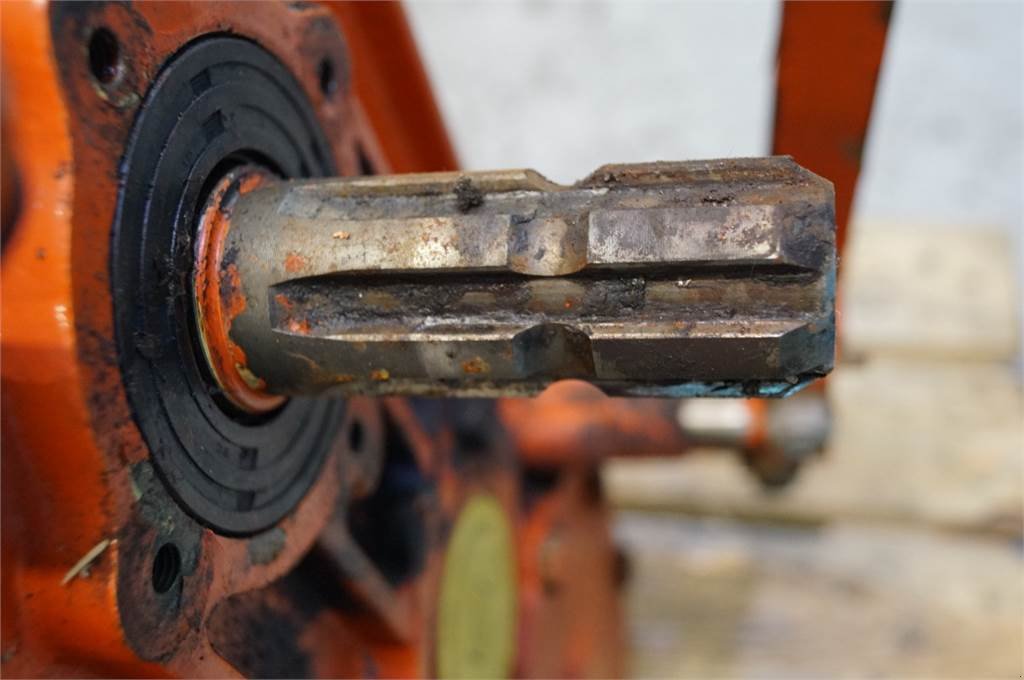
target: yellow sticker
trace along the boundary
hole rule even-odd
[[[511,530],[502,505],[491,495],[480,494],[473,497],[467,502],[457,519],[446,554],[441,587],[437,645],[438,676],[447,679],[472,678],[476,679],[505,678],[510,676],[515,644],[516,591],[514,558]]]

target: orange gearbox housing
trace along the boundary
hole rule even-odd
[[[8,2],[2,3],[4,225],[2,281],[3,459],[2,649],[4,674],[191,675],[235,675],[235,671],[200,647],[163,665],[140,660],[126,642],[118,612],[115,574],[122,554],[115,539],[89,567],[89,577],[62,582],[71,567],[105,537],[115,536],[131,507],[131,488],[125,465],[147,455],[126,402],[112,345],[111,295],[107,263],[123,136],[130,127],[130,112],[88,92],[85,58],[63,59],[61,43],[73,43],[75,56],[84,55],[83,35],[69,33],[46,3]],[[367,64],[368,76],[358,76],[355,95],[336,105],[323,102],[315,79],[288,32],[296,12],[283,3],[254,3],[242,11],[231,3],[171,2],[103,6],[93,18],[127,40],[136,87],[143,88],[165,59],[195,36],[227,29],[258,41],[285,62],[320,108],[324,129],[339,131],[331,141],[342,172],[359,172],[360,154],[376,167],[403,170],[450,169],[456,162],[400,6],[388,4],[304,9],[328,21],[340,19],[348,33],[368,36],[349,45],[352,64]],[[289,543],[289,551],[308,543],[327,515],[324,505],[338,481],[325,473],[297,511],[293,536],[309,535]],[[228,592],[270,580],[276,574],[244,568],[243,584],[223,570],[219,588]],[[226,565],[243,558],[240,541],[212,535]],[[77,101],[94,101],[88,110],[69,106],[68,88],[76,89]],[[416,674],[400,661],[393,674]],[[382,115],[399,98],[404,105]]]
[[[203,562],[183,579],[181,620],[138,646],[139,631],[123,618],[125,606],[148,597],[150,563],[140,560],[136,539],[152,541],[151,531],[133,525],[140,491],[131,470],[150,458],[127,399],[116,351],[110,269],[112,232],[119,189],[119,166],[140,100],[169,58],[200,36],[229,33],[257,42],[294,74],[325,131],[340,174],[451,170],[457,163],[402,9],[397,3],[302,4],[193,2],[65,4],[2,2],[3,122],[2,417],[3,421],[2,528],[2,666],[4,675],[235,676],[243,672],[217,650],[246,644],[246,621],[221,615],[217,635],[210,626],[215,606],[239,594],[265,593],[247,601],[302,620],[294,639],[312,675],[416,677],[434,674],[435,621],[442,554],[430,551],[416,577],[388,595],[371,573],[357,573],[344,584],[353,598],[377,606],[376,617],[343,609],[321,609],[313,617],[287,608],[279,584],[317,541],[338,541],[342,555],[348,549],[332,515],[341,494],[358,494],[363,477],[328,464],[296,508],[274,528],[287,537],[269,562],[254,558],[249,541],[206,530],[201,535]],[[545,484],[543,500],[527,503],[522,499],[518,465],[500,445],[489,468],[456,470],[448,452],[454,437],[449,430],[424,427],[406,400],[352,400],[342,432],[360,417],[368,445],[383,446],[384,421],[401,434],[417,465],[435,480],[440,520],[449,523],[469,496],[484,491],[499,500],[515,531],[518,605],[516,675],[612,675],[622,673],[615,554],[593,465],[569,466]],[[346,39],[348,74],[340,74],[344,96],[328,98],[308,43],[339,28]],[[88,41],[99,27],[118,37],[123,72],[110,83],[90,75]],[[588,578],[565,578],[566,570],[590,573]]]

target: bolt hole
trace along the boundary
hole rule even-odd
[[[172,587],[179,577],[181,568],[181,560],[179,551],[175,545],[170,542],[160,547],[154,559],[152,569],[152,582],[154,590],[161,594],[167,592]]]
[[[102,84],[107,85],[113,82],[119,74],[121,66],[120,57],[120,47],[116,36],[108,29],[100,27],[93,31],[88,44],[88,55],[90,72],[96,80]]]
[[[337,88],[337,84],[334,66],[330,59],[325,58],[319,62],[317,70],[320,88],[322,93],[327,96],[333,95]]]
[[[349,447],[352,452],[359,452],[362,448],[364,444],[364,429],[360,421],[354,420],[352,423],[348,432],[348,439]]]

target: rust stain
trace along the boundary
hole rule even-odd
[[[475,357],[462,363],[462,370],[468,374],[476,374],[485,373],[490,371],[490,367],[487,362],[480,357]]]
[[[390,372],[386,369],[382,368],[371,371],[370,376],[374,381],[382,382],[390,380]]]
[[[285,257],[284,264],[285,271],[289,273],[296,273],[301,271],[306,265],[304,258],[298,254],[290,251]]]
[[[222,269],[220,284],[221,314],[224,318],[221,323],[224,330],[222,341],[227,353],[214,352],[214,356],[222,371],[226,371],[230,365],[250,389],[259,391],[265,388],[265,382],[253,374],[248,368],[246,355],[243,349],[231,339],[228,331],[237,317],[244,312],[247,306],[237,266],[232,262]]]
[[[290,332],[305,335],[309,334],[311,330],[311,326],[308,320],[304,318],[298,319],[293,316],[294,304],[284,293],[279,293],[274,296],[275,303],[284,311],[285,319],[284,326]]]
[[[284,310],[286,314],[290,314],[293,308],[293,304],[289,298],[283,293],[278,293],[274,298],[275,302]]]
[[[217,187],[204,210],[198,234],[196,272],[194,282],[194,292],[198,307],[202,337],[211,367],[226,395],[241,407],[254,412],[266,411],[276,407],[283,401],[281,397],[264,393],[266,383],[248,369],[246,352],[230,338],[230,329],[235,319],[248,308],[239,271],[232,259],[225,258],[224,247],[226,237],[231,227],[230,210],[224,204],[224,198],[231,183],[236,177],[229,175]],[[252,191],[267,180],[263,175],[255,174],[238,178],[240,190]]]
[[[247,304],[242,290],[242,286],[239,273],[236,265],[232,263],[223,268],[221,275],[221,285],[220,292],[222,307],[227,315],[227,327],[246,309]]]
[[[240,195],[247,194],[266,183],[266,178],[261,175],[254,174],[242,178],[238,186],[238,191]]]

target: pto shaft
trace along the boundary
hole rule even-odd
[[[271,408],[287,394],[409,394],[499,396],[535,393],[559,378],[582,378],[615,395],[694,396],[774,396],[788,393],[831,370],[834,347],[835,230],[832,185],[783,157],[772,158],[606,166],[573,186],[556,185],[530,170],[278,181],[252,166],[235,169],[211,195],[199,227],[195,289],[197,316],[207,357],[220,386],[237,405],[253,412]]]

